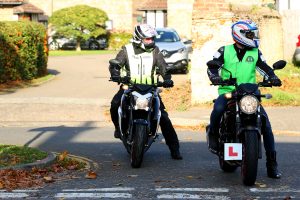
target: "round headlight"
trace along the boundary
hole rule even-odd
[[[258,99],[254,96],[250,95],[247,95],[243,97],[242,98],[240,101],[240,105],[241,111],[247,114],[252,114],[256,112],[258,108],[259,103]]]

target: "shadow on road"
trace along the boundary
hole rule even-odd
[[[166,187],[182,187],[182,185],[190,187],[199,187],[199,185],[204,184],[214,187],[224,187],[241,185],[240,167],[233,173],[225,173],[220,170],[217,156],[210,153],[207,149],[207,145],[205,139],[204,134],[192,140],[183,135],[186,133],[179,133],[181,140],[181,151],[184,158],[182,161],[176,161],[171,159],[168,148],[162,140],[162,136],[151,147],[144,157],[143,163],[141,169],[132,169],[130,165],[130,158],[122,144],[121,141],[113,139],[112,128],[89,127],[91,122],[87,122],[81,127],[69,127],[61,126],[30,129],[29,132],[33,133],[37,133],[32,139],[26,142],[27,145],[32,145],[46,151],[54,151],[58,152],[67,151],[72,154],[89,158],[98,163],[100,167],[98,172],[102,178],[111,179],[110,181],[114,184],[123,179],[125,183],[133,181],[128,179],[129,174],[138,175],[140,182],[144,177],[148,177],[146,181],[155,186],[156,184]],[[266,184],[270,187],[280,187],[288,184],[290,186],[297,185],[298,181],[294,174],[300,174],[299,161],[300,152],[298,140],[294,142],[291,140],[288,142],[277,142],[279,168],[284,174],[282,179],[275,181],[266,177],[265,156],[259,161],[259,167],[258,171],[257,182]],[[113,179],[118,176],[118,180]]]

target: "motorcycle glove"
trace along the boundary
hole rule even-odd
[[[174,82],[172,80],[168,79],[166,80],[164,80],[163,85],[164,88],[170,88],[174,86]]]
[[[275,75],[271,76],[270,75],[269,79],[272,85],[275,86],[281,86],[282,84],[280,79]]]
[[[210,78],[210,79],[213,85],[214,84],[219,84],[222,80],[223,79],[219,76],[214,76]]]
[[[121,78],[120,76],[111,76],[111,80],[115,82],[120,82]]]
[[[127,76],[125,76],[121,78],[121,82],[126,84],[129,83],[130,83],[131,78]]]

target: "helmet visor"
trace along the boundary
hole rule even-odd
[[[154,38],[152,37],[150,38],[146,38],[142,39],[142,42],[145,44],[150,44],[154,42]]]
[[[241,30],[241,33],[245,34],[245,37],[252,40],[255,39],[259,39],[259,31],[257,30],[250,30],[244,31],[246,30]]]

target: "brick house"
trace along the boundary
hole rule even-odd
[[[15,21],[27,19],[28,20],[39,22],[43,22],[47,21],[47,18],[43,15],[44,11],[36,6],[23,0],[0,0],[0,21]]]
[[[153,26],[154,27],[166,27],[167,25],[167,17],[168,1],[166,0],[145,0],[139,5],[137,9],[144,12],[143,15],[143,22],[144,22]]]

